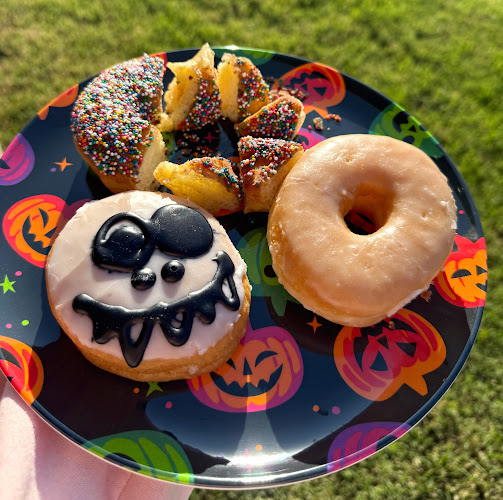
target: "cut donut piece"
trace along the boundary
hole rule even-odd
[[[245,57],[239,57],[234,54],[228,53],[224,53],[220,62],[217,68],[217,83],[221,93],[222,105],[222,116],[228,118],[233,122],[240,122],[249,116],[257,112],[265,105],[269,104],[269,88],[264,80],[260,71],[252,62],[251,60]]]
[[[165,111],[161,118],[160,130],[168,132],[179,130],[199,129],[218,120],[220,116],[221,100],[216,80],[216,71],[214,65],[214,52],[206,43],[193,58],[184,62],[167,63],[167,67],[175,74],[164,95]]]
[[[202,158],[196,158],[179,165],[167,161],[159,164],[154,173],[156,180],[169,189],[173,194],[189,200],[204,208],[213,215],[219,216],[238,211],[242,208],[242,196],[239,179],[235,174],[229,160],[221,157],[206,157]]]
[[[305,113],[303,109],[303,105],[301,101],[289,95],[283,95],[274,101],[263,107],[259,111],[245,119],[244,121],[235,125],[236,132],[240,137],[247,136],[288,140],[292,139],[299,131],[305,119]]]
[[[245,196],[244,207],[244,213],[261,211],[265,212],[269,211],[275,196],[285,178],[292,168],[302,155],[304,150],[302,145],[298,143],[279,139],[261,138],[255,138],[248,136],[240,139],[238,146],[240,159],[239,168],[243,191]]]

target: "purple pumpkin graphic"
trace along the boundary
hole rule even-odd
[[[336,436],[330,447],[327,459],[327,466],[328,472],[333,472],[349,466],[371,455],[381,448],[378,444],[379,440],[389,436],[393,440],[399,438],[411,428],[408,424],[396,422],[370,422],[352,426],[346,429]]]
[[[35,156],[32,148],[28,141],[19,133],[7,148],[0,160],[0,186],[9,186],[17,184],[25,179],[32,171],[35,161]]]

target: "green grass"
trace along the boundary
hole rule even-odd
[[[248,492],[195,491],[191,499],[377,499],[444,499],[503,498],[503,404],[501,396],[503,381],[503,336],[499,304],[503,303],[502,273],[503,203],[503,157],[500,122],[503,115],[503,62],[502,39],[503,3],[499,0],[447,0],[440,2],[353,0],[344,2],[304,0],[280,0],[229,2],[224,0],[164,2],[150,0],[136,3],[114,0],[105,3],[70,0],[8,0],[0,3],[0,143],[5,147],[37,111],[65,89],[108,66],[143,53],[201,46],[206,41],[214,45],[233,44],[268,49],[323,62],[350,74],[395,100],[420,120],[439,140],[463,174],[479,209],[489,249],[490,277],[488,299],[478,340],[464,370],[446,396],[414,430],[382,452],[342,472],[309,482],[283,488]]]

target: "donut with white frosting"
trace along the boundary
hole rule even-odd
[[[210,214],[191,202],[163,193],[131,191],[88,203],[81,207],[59,234],[51,250],[46,267],[46,281],[49,300],[53,313],[63,329],[87,359],[99,367],[116,374],[139,381],[164,381],[191,377],[213,370],[222,364],[232,355],[246,329],[250,303],[250,287],[246,274],[246,266],[220,223]]]

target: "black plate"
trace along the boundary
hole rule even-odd
[[[461,175],[433,136],[400,106],[360,82],[325,65],[271,52],[236,48],[216,48],[217,61],[225,50],[250,57],[266,77],[283,78],[285,84],[309,94],[304,104],[308,116],[297,139],[307,148],[329,136],[353,133],[386,134],[413,144],[429,154],[449,180],[458,207],[458,231],[454,251],[428,291],[392,317],[393,325],[384,322],[372,328],[352,329],[333,324],[305,309],[284,291],[273,272],[265,238],[266,214],[235,214],[220,218],[247,263],[253,291],[249,330],[230,363],[216,373],[190,380],[165,383],[138,383],[103,372],[86,361],[61,331],[48,306],[44,276],[44,262],[56,232],[84,201],[110,194],[90,172],[74,146],[69,124],[73,102],[89,80],[73,87],[38,113],[9,146],[0,161],[0,214],[4,222],[0,239],[2,292],[0,296],[0,367],[26,401],[57,429],[83,447],[115,463],[161,479],[202,486],[222,488],[259,487],[308,479],[338,470],[371,455],[408,431],[439,401],[461,369],[474,342],[482,316],[487,278],[486,247],[475,207]],[[208,151],[236,157],[235,140],[224,123],[201,132],[196,142],[165,134],[172,159]],[[196,54],[194,49],[160,54],[167,61],[184,61]],[[323,130],[316,130],[314,118],[322,118]],[[172,78],[168,70],[165,85]]]

